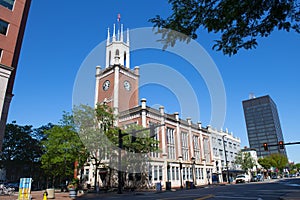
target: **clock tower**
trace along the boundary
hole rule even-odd
[[[127,28],[126,41],[125,43],[123,29],[123,25],[122,23],[116,35],[116,29],[114,24],[112,37],[110,34],[110,32],[108,28],[106,51],[106,63],[105,68],[101,69],[100,65],[96,67],[96,83],[95,100],[95,104],[101,103],[105,103],[113,108],[115,114],[117,115],[119,112],[127,110],[136,106],[138,106],[138,93],[139,71],[139,67],[136,67],[132,70],[130,67],[130,54],[129,35],[129,31]]]

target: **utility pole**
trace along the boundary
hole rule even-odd
[[[226,150],[225,145],[224,138],[227,136],[225,135],[222,136],[224,151],[225,158],[227,173],[227,180],[230,185],[229,172],[227,158]]]

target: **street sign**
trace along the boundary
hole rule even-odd
[[[18,200],[30,200],[31,198],[31,188],[32,178],[21,178],[20,180],[19,191]]]

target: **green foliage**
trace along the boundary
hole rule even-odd
[[[158,141],[157,141],[153,138],[150,137],[150,131],[148,130],[141,131],[139,130],[143,130],[144,128],[140,126],[133,124],[135,125],[131,125],[124,130],[124,132],[128,134],[128,135],[124,137],[124,147],[134,152],[139,153],[147,153],[154,152],[158,151],[157,147],[158,145]],[[138,131],[135,135],[134,133],[134,135],[131,133]],[[134,136],[134,141],[133,139]]]
[[[283,171],[283,170],[288,164],[288,160],[286,156],[282,154],[278,154],[280,153],[276,154],[271,154],[270,157],[272,165],[272,166],[277,168],[281,171]]]
[[[288,160],[286,156],[282,154],[272,154],[270,155],[265,157],[258,160],[259,164],[266,169],[271,169],[269,168],[274,167],[280,170],[281,172],[288,164]]]
[[[57,125],[46,131],[47,139],[42,142],[44,149],[44,153],[42,156],[42,167],[48,175],[54,178],[57,177],[65,178],[67,179],[73,175],[74,163],[77,159],[81,165],[86,161],[87,157],[84,147],[77,134],[73,125],[73,119],[68,113],[64,113],[63,118],[61,125]]]
[[[112,144],[109,138],[116,138],[116,130],[112,127],[113,123],[113,115],[109,107],[105,105],[98,105],[96,109],[86,105],[82,105],[74,107],[73,111],[74,121],[76,125],[76,129],[79,135],[82,142],[85,146],[89,153],[91,159],[93,159],[96,166],[100,165],[105,157],[111,151],[108,151]]]
[[[268,37],[275,29],[287,31],[294,30],[300,34],[300,13],[299,2],[296,0],[273,1],[275,0],[246,0],[242,1],[230,0],[167,0],[172,7],[172,12],[170,16],[164,19],[158,15],[154,18],[148,20],[153,23],[155,27],[159,28],[158,33],[162,33],[162,41],[164,44],[164,48],[175,45],[175,40],[189,41],[191,38],[195,40],[198,36],[196,32],[200,28],[206,29],[210,33],[216,33],[220,38],[216,40],[212,48],[221,51],[225,54],[230,55],[236,54],[241,49],[250,49],[254,48],[258,45],[257,40],[258,37]],[[187,36],[177,34],[169,30],[175,30]],[[169,29],[164,30],[160,28]]]
[[[235,158],[235,164],[236,164],[240,165],[243,170],[247,172],[254,167],[255,163],[249,152],[244,152],[240,151]]]
[[[20,126],[14,123],[10,124],[7,124],[3,144],[3,146],[1,158],[3,160],[10,160],[26,162],[27,161],[33,162],[38,160],[42,152],[40,147],[39,145],[39,141],[31,136],[33,132],[32,126],[24,125],[26,126]]]
[[[270,169],[272,166],[272,164],[269,158],[270,157],[266,157],[264,158],[260,158],[258,159],[258,163],[265,169]]]
[[[3,144],[2,151],[0,158],[0,168],[5,168],[6,170],[8,181],[18,181],[20,177],[32,177],[37,183],[43,175],[43,173],[40,169],[40,160],[43,152],[42,147],[40,142],[43,138],[41,133],[51,125],[44,126],[37,129],[33,129],[32,126],[26,125],[24,126],[18,125],[14,122],[7,124],[6,126]]]

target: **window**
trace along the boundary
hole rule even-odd
[[[0,19],[0,33],[4,35],[6,35],[9,23],[4,21]]]
[[[203,141],[203,145],[204,155],[206,162],[211,162],[210,147],[209,143],[209,139],[208,138],[204,138]]]
[[[188,144],[188,134],[186,132],[182,132],[181,134],[182,148],[182,156],[183,160],[189,160]]]
[[[7,8],[11,10],[13,9],[13,7],[15,0],[0,0],[0,5]]]
[[[159,134],[158,130],[159,132],[158,128],[155,128],[155,135],[153,139],[157,141],[157,144],[153,144],[153,146],[154,146],[156,150],[155,150],[151,152],[150,151],[150,156],[154,158],[158,158],[159,156],[159,155],[158,151],[155,151],[159,149],[159,135],[157,134]],[[155,125],[154,123],[150,122],[150,126],[151,124]]]
[[[199,137],[197,136],[193,136],[194,148],[194,153],[196,161],[200,161],[201,155],[200,157],[200,152]]]
[[[0,49],[0,61],[1,61],[3,49]]]
[[[163,166],[159,166],[159,180],[162,181],[163,174],[162,167]]]
[[[174,129],[168,128],[167,129],[167,142],[168,154],[168,158],[171,159],[175,159],[175,144],[174,133]]]
[[[154,166],[154,181],[157,181],[158,179],[158,167],[156,166]]]

